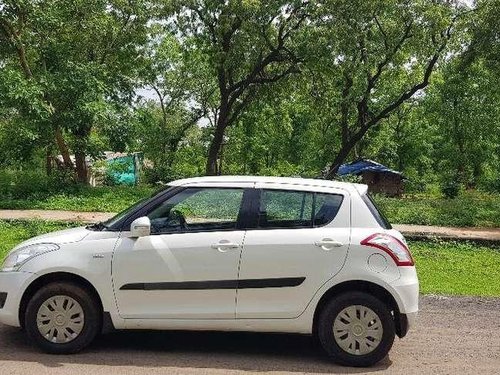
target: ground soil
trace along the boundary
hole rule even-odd
[[[27,340],[23,332],[18,329],[0,325],[0,374],[41,375],[69,374],[73,375],[106,374],[124,375],[133,374],[253,374],[258,373],[287,374],[385,373],[390,374],[500,374],[500,298],[450,297],[426,296],[421,298],[421,310],[416,327],[403,340],[397,339],[388,357],[375,367],[367,369],[348,368],[336,366],[324,357],[308,336],[289,335],[206,332],[118,332],[101,337],[87,350],[81,354],[69,356],[56,356],[41,354]]]

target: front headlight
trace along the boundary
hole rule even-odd
[[[18,249],[10,253],[5,259],[1,268],[0,272],[8,272],[17,271],[25,263],[31,259],[41,254],[57,250],[60,248],[57,244],[49,243],[39,243],[25,246]]]

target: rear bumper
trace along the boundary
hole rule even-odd
[[[9,293],[1,292],[0,293],[0,309],[2,309],[4,307],[8,294]]]
[[[402,314],[409,314],[418,312],[419,292],[419,284],[416,272],[415,267],[399,267],[401,277],[393,282],[389,284],[392,291],[391,291],[398,305],[399,311]]]
[[[405,314],[407,321],[408,330],[414,328],[417,320],[418,312],[415,312],[411,313]]]
[[[419,312],[412,312],[414,313],[402,314],[398,314],[395,319],[396,332],[397,336],[401,338],[405,337],[409,330],[415,326],[416,321],[418,313]]]
[[[419,284],[416,272],[415,267],[399,267],[401,277],[389,285],[393,288],[393,296],[397,303],[399,311],[395,312],[395,322],[396,334],[401,338],[405,336],[415,325],[418,313],[419,295]]]

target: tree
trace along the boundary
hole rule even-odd
[[[314,38],[322,42],[318,44],[318,51],[311,63],[312,78],[325,99],[327,111],[325,121],[337,123],[341,145],[329,167],[325,177],[331,178],[335,175],[339,167],[360,142],[369,130],[377,126],[391,115],[402,105],[424,89],[429,84],[432,73],[436,68],[439,60],[447,50],[456,23],[460,8],[444,2],[414,1],[360,1],[331,0],[323,2],[323,12],[318,21],[318,36]]]
[[[120,103],[127,103],[131,101],[136,83],[133,78],[141,65],[142,46],[146,45],[150,5],[147,1],[125,2],[118,0],[108,0],[76,1],[58,0],[19,1],[9,0],[0,8],[0,38],[8,44],[0,50],[4,68],[0,80],[7,84],[3,102],[16,108],[19,115],[37,124],[41,133],[51,133],[67,168],[73,168],[73,162],[70,157],[70,150],[74,151],[77,177],[80,182],[87,182],[86,156],[90,149],[89,139],[94,126]],[[52,142],[46,140],[49,154]],[[24,82],[20,78],[19,71],[23,74]]]
[[[185,39],[182,45],[186,51],[202,52],[205,60],[210,68],[209,77],[217,89],[214,100],[215,106],[211,119],[213,130],[213,137],[208,150],[206,173],[210,175],[219,174],[217,162],[226,129],[237,121],[240,115],[259,94],[259,89],[263,86],[278,82],[298,71],[301,63],[296,39],[306,25],[312,3],[306,0],[282,1],[273,0],[264,2],[244,1],[190,0],[192,1],[177,1],[172,24],[176,31],[180,31]]]
[[[157,41],[157,45],[149,50],[144,70],[141,74],[145,87],[150,89],[157,96],[154,100],[142,98],[139,102],[137,108],[144,126],[140,126],[142,133],[137,136],[143,137],[150,148],[146,153],[152,155],[157,168],[166,169],[168,174],[172,175],[171,170],[179,145],[191,128],[197,124],[200,119],[206,116],[210,107],[209,101],[213,94],[215,88],[206,79],[206,67],[200,63],[200,55],[193,51],[186,55],[178,40],[167,31],[166,33],[163,25],[158,24],[154,26],[155,31],[153,39]]]
[[[461,57],[461,69],[466,69],[467,65],[471,64],[478,59],[483,59],[489,69],[500,71],[500,0],[477,0],[476,7],[473,15],[468,22],[467,27],[471,35],[471,39]]]
[[[440,160],[436,164],[441,171],[449,171],[442,174],[445,179],[457,181],[470,188],[476,187],[482,177],[487,166],[498,170],[500,158],[500,110],[498,104],[500,100],[500,91],[498,87],[498,76],[486,68],[485,60],[477,60],[464,71],[461,60],[457,60],[444,71],[443,78],[430,93],[427,99],[428,115],[429,120],[438,125],[439,146],[436,150],[435,160]]]

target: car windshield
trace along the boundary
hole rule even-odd
[[[111,229],[115,228],[117,223],[121,222],[122,219],[126,217],[131,213],[145,204],[151,198],[144,198],[126,209],[122,211],[113,217],[102,223],[102,224],[105,228],[109,228]]]

